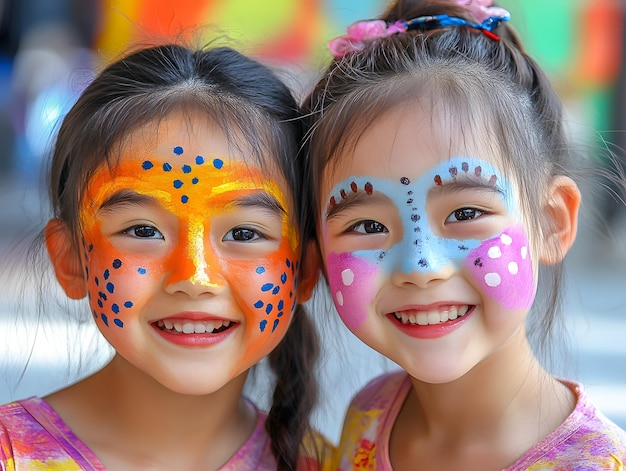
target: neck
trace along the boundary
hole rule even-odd
[[[457,443],[460,448],[470,445],[502,443],[504,447],[514,443],[517,450],[510,450],[511,454],[522,453],[558,427],[574,407],[574,400],[567,388],[545,371],[535,358],[527,342],[525,334],[521,331],[483,361],[462,377],[452,382],[443,384],[428,384],[412,378],[412,389],[398,417],[398,423],[412,429],[412,435],[436,442],[440,440],[447,442],[447,446]]]
[[[177,465],[184,467],[181,463],[181,456],[188,458],[190,463],[206,463],[207,454],[211,454],[216,468],[228,459],[243,444],[254,428],[256,417],[253,411],[241,397],[246,375],[242,374],[219,390],[207,395],[189,395],[177,393],[166,388],[149,376],[139,371],[117,355],[107,366],[92,376],[67,389],[54,394],[46,399],[76,434],[111,468],[106,462],[106,455],[111,463],[120,458],[125,461],[140,461],[145,457],[163,463],[169,455]]]

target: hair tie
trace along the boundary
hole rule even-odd
[[[465,19],[445,14],[418,17],[407,21],[399,21],[389,24],[382,20],[369,20],[357,22],[347,28],[347,34],[331,40],[328,44],[329,50],[335,59],[342,58],[345,54],[364,50],[369,42],[376,39],[390,36],[394,34],[415,30],[420,30],[424,31],[446,27],[469,27],[477,30],[494,40],[498,41],[500,38],[492,32],[503,22],[510,21],[510,13],[502,8],[486,6],[491,4],[492,0],[458,0],[458,4],[465,5],[477,17],[481,18],[480,22],[469,21]]]

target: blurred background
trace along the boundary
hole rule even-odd
[[[0,403],[32,395],[44,395],[94,371],[109,358],[110,352],[86,317],[65,315],[66,310],[80,311],[82,305],[69,306],[37,298],[38,289],[25,263],[30,242],[48,216],[42,170],[59,121],[97,71],[133,44],[170,37],[194,38],[202,42],[228,37],[228,43],[273,65],[301,97],[330,59],[326,46],[328,39],[344,33],[346,26],[357,20],[376,17],[388,3],[381,0],[65,0],[0,0]],[[512,12],[512,20],[532,55],[548,72],[566,104],[568,123],[575,143],[583,152],[587,168],[611,171],[610,150],[624,163],[619,148],[626,148],[626,81],[624,37],[625,6],[622,0],[512,0],[499,2]],[[618,190],[608,179],[595,176],[586,180],[580,234],[569,259],[568,292],[565,302],[566,330],[557,332],[560,343],[551,363],[554,372],[583,382],[598,407],[623,428],[626,424],[626,209],[611,196]],[[327,348],[320,370],[324,395],[315,419],[318,427],[332,439],[337,441],[342,415],[352,394],[371,377],[392,366],[352,337],[337,319],[331,304],[320,289],[311,304]],[[48,274],[43,283],[54,287],[55,281]]]

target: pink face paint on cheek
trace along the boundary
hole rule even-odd
[[[530,308],[534,300],[536,289],[532,265],[528,248],[528,239],[524,230],[518,227],[512,227],[502,232],[499,236],[486,240],[477,248],[471,251],[466,259],[466,263],[481,288],[490,298],[494,299],[505,308],[513,310]]]
[[[326,260],[330,288],[335,305],[340,316],[350,330],[358,329],[368,316],[370,306],[376,292],[376,282],[380,269],[369,261],[356,257],[350,253],[330,253]]]

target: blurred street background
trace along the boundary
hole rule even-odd
[[[85,316],[82,321],[64,314],[68,307],[48,299],[38,301],[36,287],[25,263],[25,249],[48,216],[42,169],[59,121],[98,70],[134,44],[170,37],[194,38],[199,42],[224,41],[275,66],[300,97],[304,95],[330,57],[325,45],[330,38],[343,34],[347,25],[360,19],[376,17],[388,2],[381,0],[58,0],[0,0],[0,403],[26,396],[46,394],[93,371],[105,362],[111,352]],[[588,169],[610,169],[608,149],[624,162],[619,148],[626,148],[626,89],[624,34],[625,9],[623,0],[504,0],[498,3],[512,11],[512,20],[531,54],[546,69],[566,104],[568,121],[576,146],[581,149]],[[590,396],[604,413],[626,429],[626,209],[609,196],[617,189],[609,180],[593,176],[584,186],[584,203],[579,236],[568,262],[565,330],[556,333],[561,342],[554,358],[554,372],[583,382]],[[338,320],[322,288],[309,307],[314,311],[326,350],[320,370],[324,392],[316,419],[317,426],[333,440],[337,440],[343,414],[351,395],[366,381],[391,365],[353,338]],[[44,283],[54,285],[55,280],[47,277]]]

